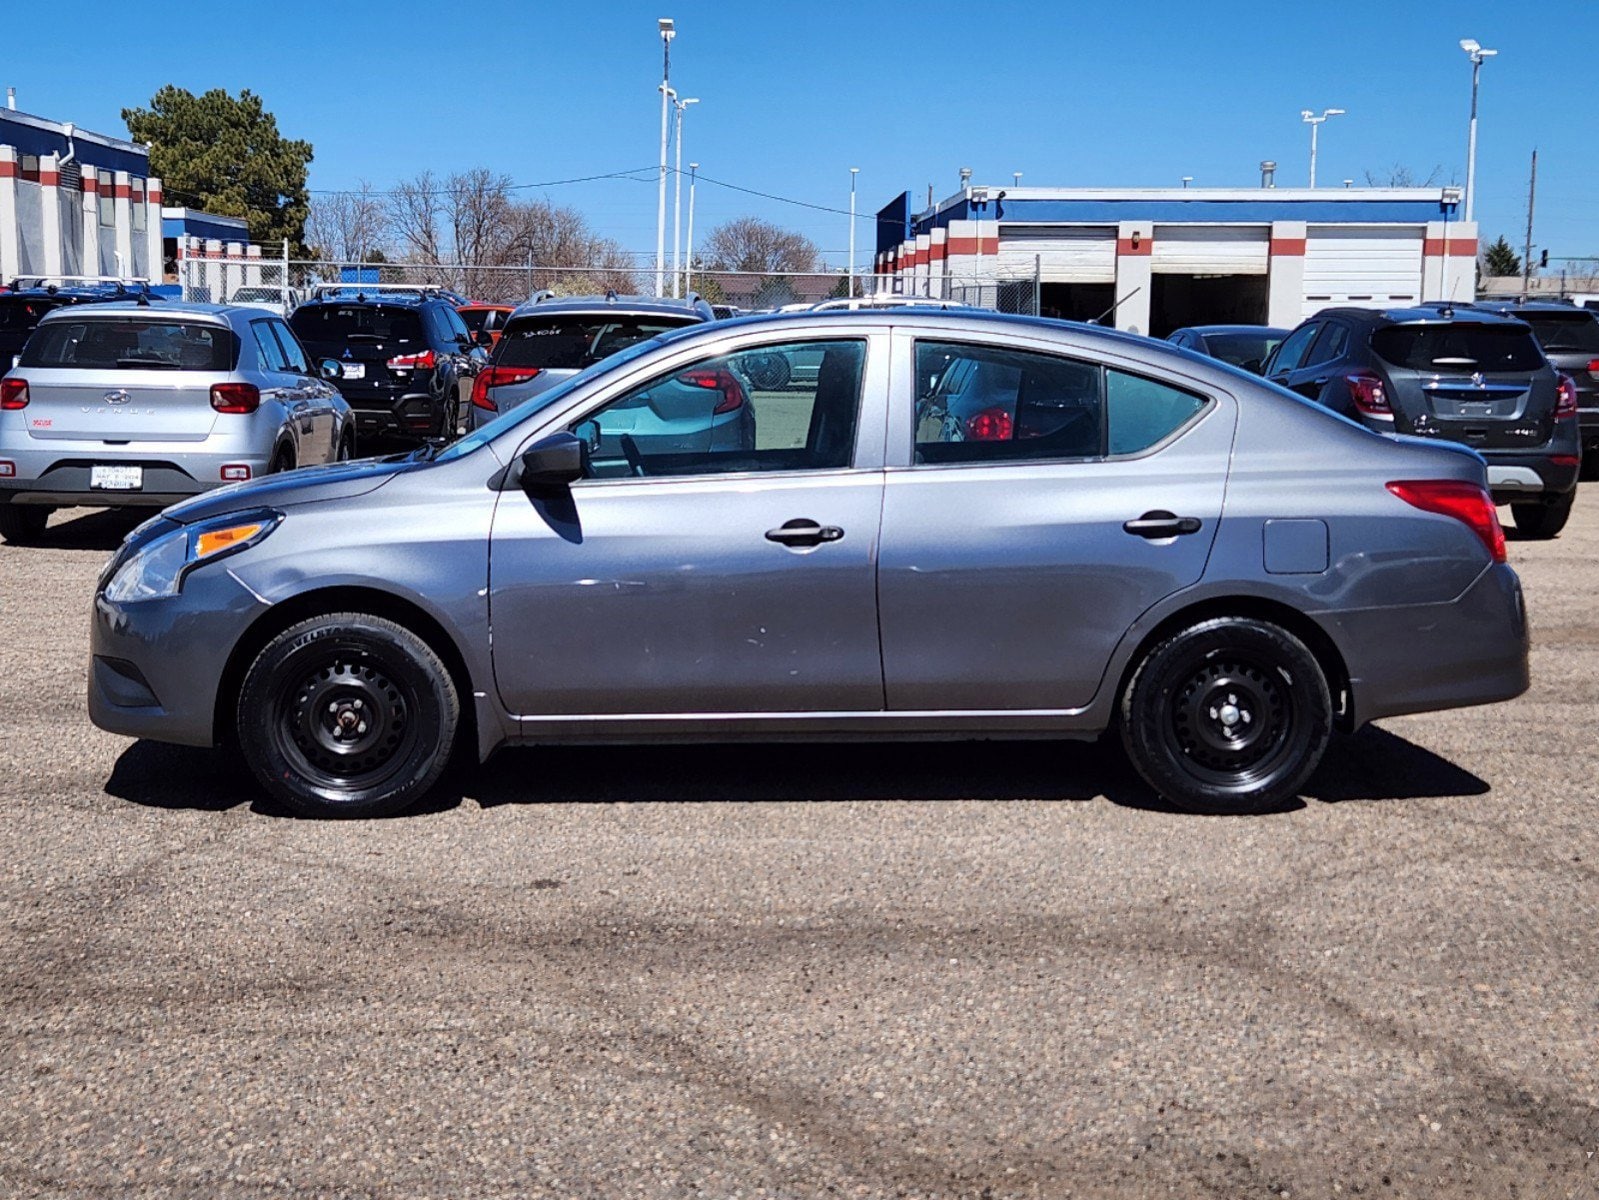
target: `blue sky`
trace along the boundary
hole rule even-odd
[[[959,167],[972,166],[976,181],[1047,186],[1174,186],[1187,174],[1200,186],[1253,186],[1263,157],[1278,161],[1280,185],[1304,182],[1309,144],[1300,109],[1347,108],[1323,128],[1317,174],[1324,185],[1398,165],[1463,181],[1470,69],[1457,41],[1469,35],[1502,53],[1483,68],[1477,212],[1484,236],[1523,241],[1529,152],[1539,147],[1537,242],[1555,255],[1599,255],[1599,107],[1591,48],[1599,38],[1599,0],[1540,0],[1535,4],[1350,0],[1337,4],[993,1],[986,4],[873,0],[727,4],[696,0],[432,3],[278,0],[274,3],[154,7],[88,0],[71,8],[23,2],[7,6],[0,83],[17,86],[19,109],[122,135],[121,107],[145,103],[159,85],[258,91],[287,133],[313,142],[312,188],[341,189],[367,178],[380,188],[427,165],[440,173],[484,164],[528,183],[654,166],[658,153],[659,16],[674,16],[673,86],[703,101],[686,116],[684,152],[710,178],[847,210],[850,166],[859,166],[859,211],[869,213],[903,189],[942,197],[957,189]],[[652,178],[549,187],[538,194],[583,209],[594,226],[632,250],[654,253],[655,189]],[[848,218],[701,185],[696,233],[737,215],[761,215],[806,233],[839,265],[848,242]],[[857,225],[861,255],[870,254],[871,223]]]

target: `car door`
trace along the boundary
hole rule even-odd
[[[1328,318],[1320,321],[1316,335],[1298,365],[1286,374],[1284,386],[1309,399],[1320,401],[1338,374],[1337,368],[1348,347],[1350,334],[1349,327],[1340,320]]]
[[[1264,369],[1265,376],[1272,382],[1284,386],[1294,371],[1298,369],[1310,349],[1322,323],[1313,319],[1296,328],[1277,348],[1270,357]]]
[[[895,345],[895,372],[878,581],[886,700],[888,711],[1064,710],[1085,706],[1097,691],[1112,653],[1130,626],[1152,604],[1200,579],[1217,529],[1236,420],[1233,398],[1098,352],[1072,354],[1054,344],[906,335]],[[983,401],[953,413],[941,400],[942,381],[977,377]]]
[[[526,716],[749,714],[881,711],[883,698],[877,627],[875,569],[882,498],[881,437],[886,390],[886,334],[821,339],[824,364],[813,383],[769,391],[755,389],[740,365],[749,347],[735,333],[710,353],[698,342],[643,380],[636,374],[558,420],[591,447],[588,475],[554,497],[503,492],[496,510],[491,546],[490,594],[496,686],[508,711]],[[817,347],[813,338],[772,343],[769,332],[760,352],[792,356]]]
[[[258,368],[262,374],[261,389],[263,401],[277,400],[286,412],[286,422],[294,447],[296,465],[309,465],[324,461],[317,451],[312,405],[305,389],[306,380],[290,368],[284,349],[272,329],[272,318],[263,316],[248,322],[257,350]]]
[[[334,402],[337,393],[333,387],[312,374],[308,357],[292,331],[282,319],[275,319],[268,323],[278,341],[287,369],[298,378],[300,398],[306,403],[310,429],[303,441],[300,462],[304,464],[330,462],[336,458],[337,443],[336,412]]]

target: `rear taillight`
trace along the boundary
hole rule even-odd
[[[1599,381],[1599,357],[1589,361],[1586,368],[1590,378]]]
[[[1375,376],[1367,373],[1355,372],[1345,377],[1357,410],[1366,415],[1391,416],[1392,411],[1382,380]]]
[[[712,410],[712,416],[735,411],[748,402],[743,386],[735,375],[725,368],[699,368],[685,371],[676,376],[678,382],[685,385],[719,392],[720,396]]]
[[[26,407],[30,401],[27,381],[20,379],[7,379],[0,382],[0,410],[19,410]]]
[[[471,403],[476,407],[492,412],[498,411],[498,406],[489,394],[491,388],[530,382],[542,372],[537,368],[487,367],[475,377],[471,394]]]
[[[1555,413],[1556,419],[1574,418],[1578,416],[1578,399],[1576,385],[1571,376],[1562,373],[1558,377],[1558,393]]]
[[[981,441],[1010,441],[1014,431],[1013,418],[1008,410],[1001,406],[994,406],[978,411],[966,419],[965,426],[967,436],[970,440]]]
[[[431,349],[418,354],[397,356],[388,359],[386,365],[392,370],[433,369],[436,364],[436,358],[434,353]]]
[[[258,388],[253,384],[232,382],[215,384],[210,388],[210,402],[213,409],[219,413],[240,415],[254,413],[260,406],[260,393]]]
[[[1479,485],[1457,480],[1392,481],[1386,485],[1389,491],[1412,506],[1425,511],[1451,517],[1464,523],[1479,537],[1495,562],[1506,562],[1505,536],[1489,493]]]

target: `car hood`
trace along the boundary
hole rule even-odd
[[[300,469],[247,482],[229,485],[206,492],[164,510],[165,517],[185,524],[244,509],[264,507],[281,508],[325,501],[348,499],[370,493],[399,474],[423,467],[427,464],[406,456],[401,458],[361,460]]]

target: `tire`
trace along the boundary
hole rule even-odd
[[[1575,500],[1576,489],[1548,501],[1539,501],[1524,503],[1512,503],[1511,508],[1515,529],[1522,535],[1530,539],[1540,540],[1551,539],[1558,535],[1567,523]]]
[[[349,462],[355,458],[354,441],[353,436],[345,436],[340,442],[335,457],[335,462]]]
[[[1278,626],[1248,618],[1214,618],[1178,632],[1155,645],[1139,663],[1122,696],[1119,715],[1123,747],[1136,770],[1163,798],[1188,811],[1217,814],[1249,814],[1279,810],[1296,795],[1321,760],[1332,731],[1332,705],[1327,681],[1314,656],[1298,638]]]
[[[275,453],[268,467],[267,474],[275,475],[295,469],[295,457],[291,448],[287,446],[281,446]]]
[[[1599,449],[1589,449],[1584,453],[1579,470],[1579,481],[1584,482],[1590,482],[1599,481]]]
[[[460,722],[460,698],[448,669],[431,647],[402,625],[368,614],[345,612],[316,617],[296,624],[269,642],[246,672],[237,709],[237,740],[243,756],[265,790],[304,816],[323,818],[376,817],[401,811],[423,796],[438,780],[450,760]]]
[[[49,515],[54,510],[47,506],[8,504],[0,505],[0,537],[10,544],[23,546],[36,545],[43,539]]]

